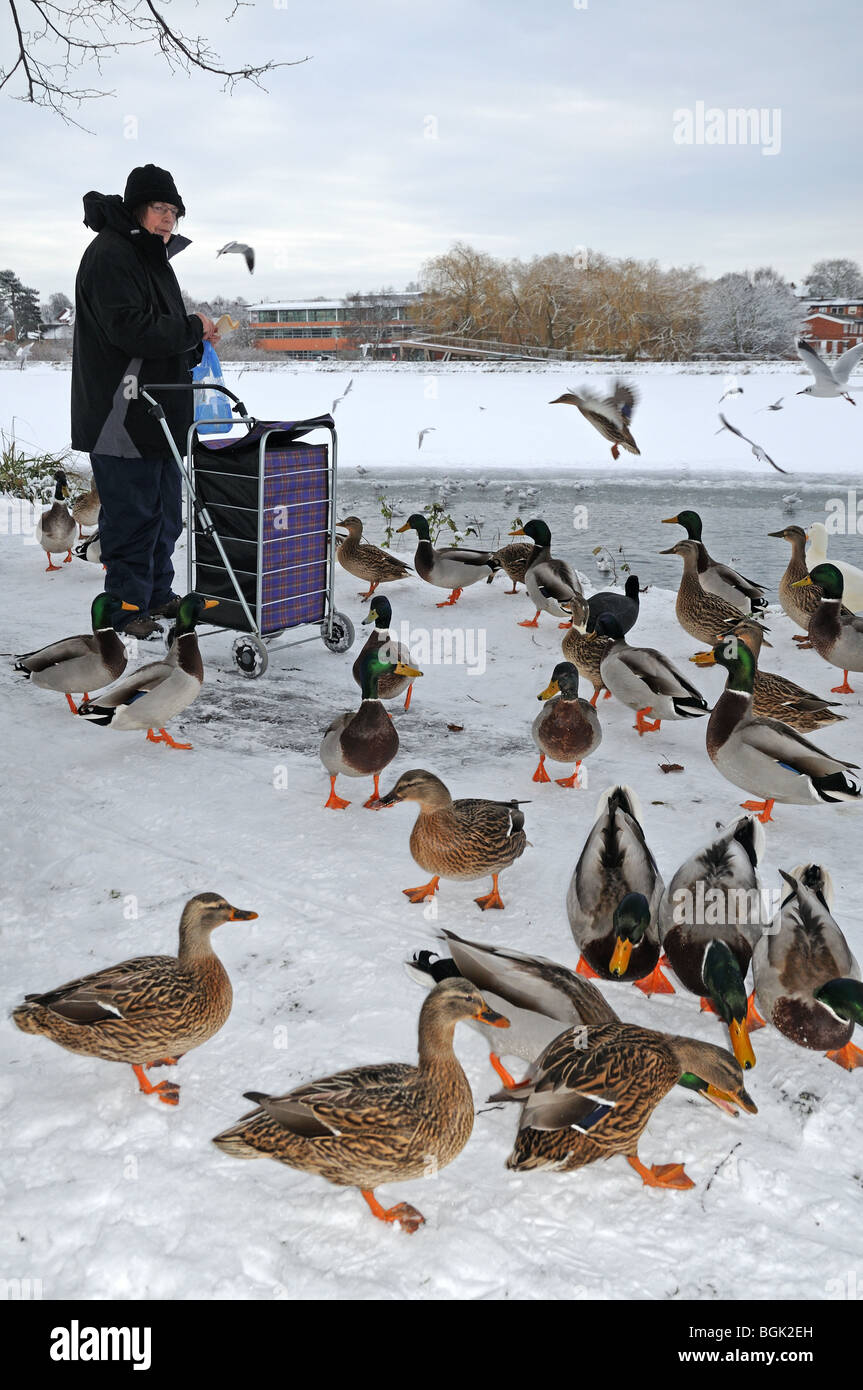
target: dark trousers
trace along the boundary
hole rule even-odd
[[[100,500],[99,531],[102,561],[106,567],[105,590],[136,606],[144,613],[168,600],[172,592],[174,577],[172,554],[182,528],[182,502],[181,477],[175,462],[170,459],[135,459],[94,454],[90,458]]]

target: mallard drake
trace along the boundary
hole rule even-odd
[[[711,713],[706,732],[706,748],[715,767],[731,784],[761,796],[763,800],[742,802],[742,808],[757,813],[762,823],[770,822],[773,803],[819,804],[861,800],[861,785],[848,773],[858,766],[825,753],[781,721],[752,715],[752,700],[756,663],[748,646],[732,636],[718,643],[711,652],[695,654],[690,660],[703,667],[719,663],[728,671],[725,689]]]
[[[863,616],[841,612],[844,590],[844,578],[838,566],[823,563],[816,566],[808,577],[795,581],[802,589],[816,584],[821,590],[820,602],[809,620],[808,634],[811,644],[822,658],[843,670],[843,684],[830,689],[832,693],[855,693],[848,681],[848,670],[863,671]]]
[[[565,403],[575,406],[586,420],[606,439],[612,443],[611,456],[617,461],[621,447],[636,456],[640,453],[630,429],[631,420],[638,399],[633,386],[618,380],[613,383],[612,394],[605,398],[593,394],[589,386],[582,386],[578,392],[571,390],[553,400],[550,404]]]
[[[406,668],[411,667],[412,658],[408,646],[391,638],[392,613],[391,604],[385,596],[379,596],[371,601],[368,615],[363,620],[363,626],[374,624],[373,630],[352,666],[352,674],[356,683],[362,688],[362,669],[365,654],[372,650],[383,654],[385,660],[394,661]],[[407,690],[404,706],[406,711],[410,708],[413,685],[413,677],[392,672],[384,672],[378,679],[378,699],[383,700],[395,699]]]
[[[585,1030],[577,1027],[562,1032],[536,1061],[532,1080],[523,1086],[498,1092],[491,1099],[524,1102],[515,1144],[506,1166],[515,1172],[546,1167],[567,1172],[622,1153],[648,1186],[687,1189],[695,1186],[680,1163],[645,1166],[638,1157],[638,1144],[654,1109],[681,1079],[727,1108],[737,1104],[752,1114],[758,1110],[746,1090],[740,1065],[727,1051],[696,1039],[662,1033],[618,1021]]]
[[[95,527],[99,524],[100,500],[94,476],[92,477],[87,491],[77,496],[73,501],[71,507],[71,514],[78,526],[78,539],[82,538],[84,534],[84,527]]]
[[[863,570],[857,567],[841,561],[830,561],[841,574],[843,579],[844,601],[849,610],[859,614],[863,608]],[[815,567],[827,561],[829,534],[824,523],[817,522],[810,525],[806,531],[807,546],[805,556],[806,563],[811,574]]]
[[[699,690],[682,675],[668,658],[655,649],[630,647],[623,636],[618,619],[610,613],[603,613],[597,619],[598,634],[609,638],[613,643],[602,660],[600,671],[604,684],[621,703],[636,711],[635,729],[641,737],[645,732],[659,730],[662,719],[675,720],[702,716],[708,713],[708,705]],[[656,717],[652,721],[646,717],[651,713]]]
[[[735,1056],[744,1070],[756,1065],[748,1034],[750,1029],[759,1025],[744,987],[754,945],[772,921],[772,913],[761,891],[756,870],[764,847],[764,831],[751,815],[739,819],[687,859],[678,869],[664,893],[658,912],[659,936],[668,961],[683,986],[702,1000],[702,1008],[716,1012],[728,1026]]]
[[[454,605],[464,589],[484,578],[491,579],[500,565],[491,552],[470,549],[465,547],[436,548],[431,545],[428,519],[420,513],[415,513],[398,529],[400,533],[412,529],[417,532],[418,542],[414,560],[416,570],[422,579],[435,586],[451,590],[448,598],[435,606],[440,607]]]
[[[78,635],[65,638],[16,659],[14,669],[41,688],[64,693],[73,713],[77,715],[77,707],[71,697],[72,691],[81,691],[85,701],[89,699],[89,692],[110,684],[122,675],[127,665],[127,650],[114,628],[123,611],[138,611],[137,606],[104,592],[97,595],[91,606],[92,635]]]
[[[697,570],[698,550],[696,542],[686,539],[659,553],[677,555],[682,558],[684,567],[676,602],[676,619],[688,634],[703,642],[713,644],[731,628],[740,618],[740,611],[723,599],[704,590],[699,581]]]
[[[788,889],[782,903],[778,930],[762,935],[753,950],[753,968],[758,1005],[772,1024],[790,1040],[804,1047],[826,1052],[829,1059],[850,1070],[863,1065],[863,1052],[851,1043],[855,1023],[863,1023],[863,985],[857,963],[842,932],[832,915],[833,891],[831,875],[819,865],[809,864],[795,868],[790,874],[780,871]]]
[[[709,555],[702,539],[702,519],[696,511],[684,510],[674,516],[663,520],[663,524],[680,524],[687,532],[687,537],[696,544],[696,572],[699,583],[705,591],[720,598],[745,616],[757,610],[766,608],[767,600],[764,596],[764,586],[748,579],[732,568],[715,560]]]
[[[663,881],[642,829],[640,804],[633,790],[623,785],[608,788],[599,798],[594,821],[572,875],[567,894],[567,913],[573,937],[581,953],[576,973],[608,979],[629,978],[646,993],[675,992],[660,970],[660,944],[655,920],[663,890]]]
[[[408,975],[427,988],[448,978],[462,976],[481,991],[491,1008],[506,1015],[510,1025],[504,1037],[480,1020],[469,1020],[491,1047],[490,1062],[506,1087],[518,1085],[502,1063],[500,1053],[518,1057],[530,1065],[561,1031],[561,1025],[580,1023],[586,1027],[617,1020],[617,1014],[597,988],[587,979],[548,959],[465,939],[446,929],[441,931],[452,956],[443,958],[428,950],[417,951],[405,965]]]
[[[630,574],[626,579],[623,596],[611,590],[596,592],[587,600],[588,616],[587,629],[592,632],[596,630],[596,621],[601,614],[609,614],[616,618],[622,634],[628,632],[635,624],[638,618],[640,609],[640,596],[639,581],[636,575]]]
[[[414,1233],[425,1220],[418,1210],[405,1202],[384,1210],[374,1195],[374,1189],[386,1183],[412,1180],[438,1172],[461,1152],[473,1131],[474,1104],[470,1086],[453,1050],[453,1032],[458,1021],[474,1018],[492,1027],[507,1028],[507,1019],[491,1009],[479,991],[460,977],[438,983],[425,1000],[419,1015],[418,1064],[384,1063],[353,1067],[305,1084],[277,1097],[257,1092],[244,1093],[257,1107],[212,1140],[221,1150],[237,1158],[271,1157],[290,1167],[317,1174],[335,1185],[359,1188],[374,1216],[386,1222],[398,1222],[407,1233]]]
[[[399,748],[399,738],[393,722],[383,707],[379,694],[379,680],[385,675],[404,677],[411,681],[423,674],[417,668],[405,664],[393,655],[392,660],[385,647],[367,645],[358,659],[362,700],[359,711],[347,711],[335,718],[327,728],[320,746],[320,758],[330,777],[330,795],[324,807],[331,809],[344,809],[351,803],[337,796],[335,789],[336,777],[340,774],[352,777],[374,776],[373,795],[364,803],[365,807],[377,810],[384,804],[379,791],[379,778],[382,771],[395,757]]]
[[[605,690],[604,699],[611,698],[611,692],[605,688],[601,675],[601,661],[612,645],[611,639],[600,636],[594,632],[588,632],[589,612],[585,599],[572,598],[569,607],[573,626],[568,627],[562,640],[562,651],[564,656],[575,665],[581,677],[591,682],[594,692],[589,703],[595,707],[601,691]]]
[[[743,619],[734,627],[733,634],[746,643],[752,653],[756,663],[753,691],[753,714],[778,718],[799,731],[809,732],[844,720],[844,716],[835,712],[838,702],[828,702],[824,698],[806,690],[784,677],[761,669],[760,664],[761,647],[765,640],[765,629],[756,621]]]
[[[492,553],[493,558],[510,579],[513,587],[508,590],[502,591],[507,595],[518,593],[518,582],[525,583],[527,565],[534,552],[534,546],[528,544],[515,542],[504,546]],[[493,583],[496,571],[489,576],[487,583]]]
[[[440,877],[466,882],[491,874],[493,884],[491,893],[474,899],[482,910],[505,907],[498,889],[498,875],[523,854],[528,841],[523,828],[524,818],[517,801],[503,802],[469,798],[453,801],[444,783],[432,773],[420,768],[403,773],[391,791],[380,799],[385,806],[406,800],[418,801],[420,809],[410,837],[410,851],[420,867],[434,876],[429,883],[403,891],[412,903],[422,903],[437,891]]]
[[[98,701],[83,701],[77,713],[94,724],[120,731],[145,730],[149,742],[163,742],[173,749],[190,749],[192,745],[175,742],[164,726],[191,705],[200,692],[205,676],[195,628],[207,610],[219,605],[217,600],[204,598],[193,592],[181,599],[175,625],[175,649],[166,659],[140,667],[118,685],[101,695]]]
[[[380,584],[405,578],[412,573],[411,567],[394,555],[372,544],[362,542],[363,522],[358,517],[349,516],[342,521],[338,521],[335,525],[347,529],[348,535],[339,541],[336,551],[337,559],[344,569],[370,586],[367,591],[360,594],[362,598],[369,598]]]
[[[541,701],[548,702],[532,723],[532,737],[540,753],[539,764],[533,776],[534,781],[547,783],[551,780],[544,766],[546,757],[557,762],[575,764],[570,777],[554,779],[563,787],[579,787],[578,774],[582,761],[599,746],[602,740],[602,730],[594,707],[578,695],[578,670],[572,662],[560,662],[554,668],[549,686],[536,697]]]
[[[60,566],[54,566],[51,560],[51,553],[67,552],[63,563],[70,563],[72,558],[71,547],[76,538],[76,523],[65,502],[69,494],[67,474],[60,468],[54,476],[55,484],[54,500],[51,506],[42,512],[35,533],[37,541],[47,553],[48,561],[46,572],[59,570]]]
[[[528,560],[525,573],[525,585],[529,596],[536,610],[534,620],[524,620],[518,625],[537,628],[540,611],[545,611],[554,616],[559,616],[568,620],[558,626],[568,628],[573,620],[569,608],[561,606],[569,603],[572,597],[582,597],[582,590],[578,579],[567,562],[551,556],[551,533],[546,523],[538,518],[526,523],[523,528],[509,534],[514,535],[528,535],[534,542],[533,552]]]
[[[144,1068],[174,1065],[182,1055],[208,1041],[224,1024],[231,1013],[232,991],[228,975],[211,947],[210,932],[225,922],[254,920],[258,913],[232,907],[220,894],[206,892],[187,901],[180,920],[178,956],[143,956],[97,971],[42,994],[27,995],[24,1002],[13,1011],[13,1019],[22,1032],[40,1034],[72,1052],[132,1065],[142,1093],[155,1094],[166,1104],[178,1104],[180,1086],[167,1080],[153,1086],[144,1074]]]

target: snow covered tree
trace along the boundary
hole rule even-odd
[[[48,305],[48,314],[50,321],[54,322],[58,320],[64,311],[73,307],[72,302],[66,294],[62,292],[55,292],[49,296]]]
[[[848,258],[836,258],[817,261],[805,281],[810,297],[860,299],[863,295],[863,271],[858,263]]]
[[[740,357],[770,355],[787,352],[799,325],[802,310],[789,285],[770,266],[751,273],[728,273],[709,285],[703,293],[699,345],[704,350]]]
[[[15,273],[10,270],[0,271],[0,304],[7,315],[11,316],[15,331],[16,340],[24,336],[29,332],[38,330],[41,319],[41,315],[37,291],[23,285]]]
[[[14,78],[21,89],[16,98],[52,110],[73,125],[68,108],[110,94],[103,88],[76,85],[79,72],[87,67],[101,75],[102,64],[122,50],[137,47],[164,58],[170,72],[204,72],[223,79],[223,89],[232,90],[237,82],[246,80],[262,88],[261,77],[275,69],[308,61],[306,57],[289,62],[240,63],[237,67],[225,66],[205,35],[186,34],[167,19],[164,5],[151,0],[42,0],[28,0],[26,12],[33,27],[27,29],[20,0],[7,0],[8,33],[3,47],[9,55],[0,65],[0,90],[7,88],[14,95]],[[242,0],[234,0],[223,22],[230,22],[241,6]]]

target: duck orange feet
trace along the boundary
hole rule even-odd
[[[652,707],[646,707],[636,711],[636,722],[634,727],[640,736],[647,732],[656,731],[660,729],[661,720],[650,721],[645,717],[652,712]]]
[[[411,903],[418,904],[432,898],[438,889],[439,883],[439,875],[435,875],[427,884],[414,888],[402,890],[404,895],[408,897]]]
[[[147,1095],[156,1094],[161,1102],[171,1105],[177,1105],[179,1101],[179,1085],[173,1082],[165,1081],[155,1084],[151,1083],[146,1076],[142,1066],[133,1064],[133,1070],[138,1080],[140,1091]]]
[[[382,809],[380,797],[379,784],[379,779],[380,773],[374,774],[374,787],[372,796],[363,803],[365,808],[372,809]]]
[[[848,670],[843,670],[843,683],[839,686],[831,688],[831,693],[855,693],[848,681]]]
[[[370,1190],[361,1190],[361,1194],[365,1200],[376,1218],[385,1222],[397,1222],[407,1234],[415,1233],[425,1220],[421,1213],[414,1207],[407,1203],[400,1203],[388,1209],[383,1208],[374,1196],[374,1192]]]
[[[336,776],[330,776],[330,794],[327,800],[324,804],[325,808],[332,809],[343,809],[349,806],[350,802],[339,797],[335,791]]]
[[[863,1052],[849,1041],[841,1049],[829,1051],[825,1054],[830,1060],[850,1071],[863,1065]]]
[[[440,603],[436,604],[436,607],[451,606],[455,604],[463,591],[462,587],[453,589],[448,598]]]
[[[589,979],[597,979],[601,977],[592,968],[588,963],[583,955],[580,955],[575,973]]]
[[[741,808],[756,814],[761,823],[768,823],[772,821],[772,809],[775,803],[775,799],[768,799],[763,801],[750,800],[740,804]]]
[[[180,750],[191,750],[193,746],[189,743],[177,743],[172,737],[163,727],[156,731],[151,728],[147,730],[147,740],[156,743],[165,743],[169,748]]]
[[[549,783],[551,779],[544,767],[545,755],[541,752],[538,766],[533,775],[532,781],[540,783]]]
[[[571,775],[567,778],[559,778],[555,779],[556,783],[562,787],[573,788],[580,787],[579,772],[581,761],[577,762]]]
[[[637,1155],[628,1155],[627,1160],[630,1164],[641,1177],[645,1185],[680,1190],[687,1190],[692,1188],[696,1185],[685,1173],[684,1167],[681,1163],[672,1164],[652,1165],[649,1169],[638,1159]]]
[[[663,973],[661,967],[663,963],[667,964],[667,959],[663,956],[657,963],[653,970],[646,976],[634,982],[639,989],[649,996],[655,993],[675,993],[674,987]]]
[[[530,628],[534,628],[538,627],[538,619],[541,610],[537,610],[533,620],[523,620],[518,623],[518,625]]]
[[[498,883],[498,874],[492,874],[493,888],[489,894],[476,898],[475,901],[482,910],[495,909],[503,909],[505,906],[499,892]]]

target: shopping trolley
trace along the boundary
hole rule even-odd
[[[300,627],[316,626],[326,647],[336,654],[350,649],[355,637],[352,621],[334,608],[337,436],[331,414],[298,421],[259,421],[248,414],[242,401],[230,389],[192,382],[192,389],[221,390],[232,402],[233,424],[248,427],[241,437],[201,436],[197,427],[210,422],[198,419],[188,432],[185,462],[176,446],[160,403],[150,392],[190,388],[185,385],[150,384],[140,391],[162,428],[185,484],[189,503],[187,518],[188,590],[219,601],[219,627],[240,633],[233,643],[232,656],[240,675],[255,679],[267,669],[270,651],[314,639],[316,634],[284,642],[285,633]],[[329,433],[329,443],[308,443],[307,436],[320,430]]]

